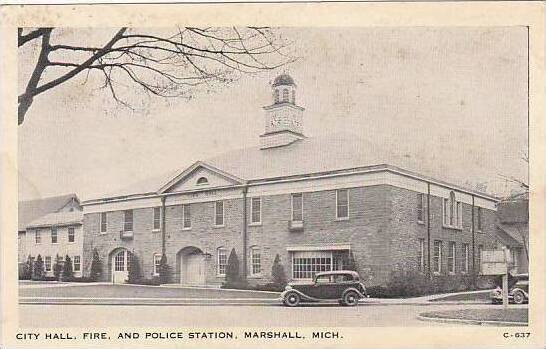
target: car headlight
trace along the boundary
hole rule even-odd
[[[286,291],[290,290],[293,288],[289,285],[288,284],[285,288]]]

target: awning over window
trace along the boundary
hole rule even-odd
[[[350,250],[350,244],[331,244],[327,245],[309,245],[291,246],[287,247],[287,251],[291,252],[296,251],[335,251]]]

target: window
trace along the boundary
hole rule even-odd
[[[424,270],[425,272],[425,239],[420,238],[418,241],[419,241],[418,261],[419,271],[423,272]]]
[[[125,271],[125,252],[123,249],[122,251],[118,252],[115,257],[114,266],[115,271]]]
[[[161,255],[159,254],[154,254],[153,257],[153,274],[156,276],[160,275],[159,274],[160,267],[161,261]]]
[[[456,266],[456,257],[455,259],[456,253],[455,255],[456,250],[456,246],[455,242],[449,242],[448,245],[448,253],[447,260],[448,272],[451,273],[455,273],[456,269],[455,264]]]
[[[425,197],[424,194],[420,193],[418,193],[417,196],[417,219],[418,223],[424,223],[424,201]]]
[[[274,94],[274,102],[277,103],[279,102],[279,90],[277,89],[275,89]]]
[[[303,208],[302,193],[294,193],[296,194],[292,194],[291,198],[292,206],[292,221],[302,222],[303,218]]]
[[[217,274],[221,276],[225,275],[226,271],[227,261],[227,250],[224,248],[218,248],[217,253]]]
[[[73,271],[75,272],[79,272],[81,268],[80,256],[74,256],[73,259]]]
[[[292,90],[291,102],[294,104],[295,104],[295,90]]]
[[[256,275],[261,273],[261,258],[260,249],[256,247],[252,247],[254,248],[251,248],[251,271],[252,275]]]
[[[336,218],[339,219],[344,219],[349,218],[349,197],[348,190],[346,189],[341,189],[336,191]]]
[[[476,215],[477,223],[477,231],[482,231],[482,212],[481,207],[477,207]]]
[[[107,231],[107,212],[101,212],[100,215],[100,233],[106,233]]]
[[[261,223],[261,198],[252,198],[251,201],[251,223]]]
[[[222,201],[216,201],[215,204],[215,225],[218,226],[223,226],[224,224],[224,202]]]
[[[51,271],[51,266],[52,261],[51,256],[46,256],[44,260],[45,267],[45,271]]]
[[[440,273],[441,271],[442,257],[442,242],[438,240],[437,239],[434,243],[433,265],[433,271],[436,273]]]
[[[462,272],[464,273],[468,273],[469,267],[469,245],[466,243],[464,243],[463,246],[463,257]]]
[[[51,243],[55,243],[54,244],[58,242],[58,236],[57,227],[51,227]]]
[[[36,244],[40,244],[41,242],[41,234],[40,230],[37,229],[35,232],[35,242]]]
[[[443,203],[443,222],[444,226],[454,228],[462,228],[462,203],[456,200],[453,190],[450,194],[449,199],[444,198]]]
[[[154,207],[153,212],[153,230],[160,230],[161,224],[161,208],[159,207]]]
[[[332,261],[331,254],[325,255],[320,254],[314,255],[307,254],[299,253],[294,255],[292,260],[293,266],[293,279],[309,279],[314,277],[315,273],[325,271],[330,271],[332,266]]]
[[[329,275],[321,275],[315,279],[315,283],[320,284],[326,284],[331,283],[331,276]]]
[[[289,90],[287,89],[283,89],[283,102],[289,102]]]
[[[123,231],[133,231],[133,211],[131,210],[125,210],[124,213],[124,220]]]
[[[182,205],[183,226],[183,229],[187,229],[191,228],[191,216],[190,205],[188,204],[184,204],[186,205]]]
[[[75,240],[75,231],[74,227],[68,227],[68,242],[73,243]]]
[[[197,180],[196,184],[199,185],[207,185],[208,183],[208,179],[205,177],[201,177]]]
[[[476,259],[476,268],[478,272],[481,272],[481,253],[483,249],[483,245],[478,245],[478,247]]]

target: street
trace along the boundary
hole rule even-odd
[[[489,305],[371,305],[363,304],[352,308],[335,305],[314,305],[291,308],[275,305],[201,306],[203,305],[179,306],[172,305],[158,306],[124,305],[113,306],[103,305],[20,305],[20,326],[30,328],[57,327],[78,327],[82,328],[105,327],[143,327],[147,326],[162,327],[262,327],[331,326],[340,327],[409,326],[452,326],[454,325],[418,320],[417,315],[422,312],[467,308],[491,308]]]

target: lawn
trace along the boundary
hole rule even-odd
[[[20,288],[19,293],[19,297],[52,297],[95,298],[93,297],[104,298],[205,298],[222,299],[245,298],[273,299],[278,298],[278,294],[272,293],[245,291],[234,291],[218,289],[184,288],[172,287],[159,287],[119,285],[87,285],[85,286],[79,286]]]
[[[528,320],[528,308],[518,308],[506,309],[492,308],[490,309],[467,309],[444,311],[437,311],[422,313],[421,316],[428,317],[459,319],[469,320],[490,321],[522,322],[527,324]]]
[[[451,295],[439,298],[433,299],[432,298],[431,302],[448,301],[471,301],[489,303],[491,302],[490,295],[490,291],[483,291],[485,292],[473,293],[466,293]]]

